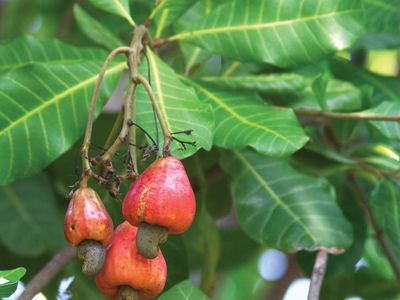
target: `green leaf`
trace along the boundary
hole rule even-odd
[[[98,72],[103,64],[96,62],[89,61],[76,64],[54,65],[36,63],[10,72],[0,79],[0,146],[1,150],[0,155],[0,185],[4,185],[18,178],[26,177],[38,171],[50,163],[72,146],[83,133],[88,114],[92,91],[96,82]],[[97,114],[107,98],[111,93],[118,74],[125,68],[126,63],[122,62],[111,66],[106,73]]]
[[[64,235],[62,230],[63,216],[58,207],[58,204],[54,192],[51,188],[51,183],[49,179],[45,174],[41,174],[28,178],[16,182],[12,185],[0,188],[0,214],[2,217],[0,220],[0,226],[3,230],[0,236],[0,242],[8,249],[14,253],[27,256],[36,256],[50,249],[59,249],[65,245]]]
[[[189,277],[188,255],[186,250],[185,245],[181,236],[174,235],[170,235],[166,243],[161,245],[161,249],[166,261],[168,270],[166,288],[170,287]]]
[[[400,79],[397,77],[384,76],[375,74],[358,67],[348,62],[343,60],[335,59],[332,64],[332,70],[335,76],[348,81],[353,82],[359,87],[372,86],[373,88],[372,100],[373,104],[377,105],[384,101],[400,101]]]
[[[198,92],[200,99],[212,106],[216,120],[216,124],[214,140],[214,144],[224,148],[233,149],[239,149],[249,146],[262,153],[273,156],[286,156],[291,154],[301,148],[306,143],[308,139],[298,122],[296,117],[291,109],[281,108],[276,108],[268,105],[259,98],[255,93],[247,92],[239,92],[217,88],[208,85],[197,83],[185,78],[185,81],[194,86]]]
[[[400,32],[400,4],[398,0],[363,0],[363,9],[364,11],[367,29],[372,32]]]
[[[153,11],[150,16],[157,24],[156,35],[155,33],[155,38],[159,38],[161,35],[163,30],[170,25],[177,19],[198,0],[163,0]]]
[[[325,180],[310,177],[296,171],[284,160],[268,158],[249,150],[240,152],[236,150],[232,153],[226,152],[222,155],[222,167],[233,177],[232,192],[236,206],[236,211],[240,223],[246,233],[256,241],[286,252],[305,250],[312,251],[323,248],[334,253],[339,249],[346,249],[352,244],[352,231],[351,226],[345,218],[335,202],[334,190]]]
[[[130,14],[129,4],[129,0],[90,0],[91,3],[97,7],[107,12],[120,16],[124,18],[133,26],[135,26],[135,23]]]
[[[158,299],[159,300],[188,300],[186,299],[195,300],[209,300],[209,298],[200,290],[195,286],[193,282],[186,280],[176,285],[166,292],[161,295]]]
[[[361,49],[365,48],[370,49],[380,49],[395,48],[400,46],[400,35],[397,33],[368,33],[356,44],[355,48],[357,49]]]
[[[261,92],[274,93],[289,93],[303,90],[306,86],[306,82],[303,76],[293,73],[276,73],[274,74],[248,75],[236,76],[227,76],[229,77],[221,76],[212,76],[200,78],[202,80],[224,88],[230,88],[240,90],[249,90]]]
[[[400,115],[400,102],[388,102],[386,101],[381,103],[377,106],[370,109],[364,111],[359,114],[363,116],[374,115],[385,115],[383,116],[396,115],[396,116]],[[396,140],[400,139],[400,126],[399,122],[389,121],[369,121],[369,123],[379,130],[383,135],[391,139],[396,139]]]
[[[17,287],[17,284],[20,279],[25,275],[26,271],[26,269],[22,267],[21,267],[10,270],[0,270],[0,279],[1,279],[7,282],[1,283],[0,284],[0,297],[7,297],[14,293]]]
[[[378,277],[377,274],[368,268],[363,267],[355,272],[350,272],[342,276],[333,278],[329,280],[324,280],[324,282],[321,291],[321,299],[327,300],[348,299],[357,296],[364,300],[391,300],[398,299],[399,293],[399,281],[383,279]]]
[[[108,49],[111,50],[119,46],[123,45],[123,42],[118,38],[110,31],[99,22],[88,14],[81,8],[77,5],[74,5],[74,14],[79,27],[90,39],[99,44],[104,46]]]
[[[41,62],[63,64],[77,63],[83,60],[91,60],[104,59],[106,55],[104,51],[96,49],[80,48],[71,46],[63,43],[57,40],[43,39],[39,39],[35,37],[27,35],[14,40],[12,42],[0,45],[0,72],[3,72],[9,69],[16,68],[35,62]]]
[[[248,0],[244,1],[231,1],[218,7],[212,12],[193,25],[191,29],[171,37],[170,40],[185,40],[190,41],[212,52],[243,61],[257,61],[268,62],[280,66],[290,66],[317,61],[337,51],[350,47],[361,35],[363,31],[362,21],[363,15],[359,0],[319,0],[316,4],[315,0],[294,1],[290,0],[274,0],[270,1],[258,0]]]
[[[179,139],[187,141],[196,141],[196,146],[187,145],[185,150],[181,151],[177,150],[182,146],[176,142],[172,143],[173,154],[181,158],[190,156],[201,148],[209,150],[212,145],[213,128],[214,124],[213,116],[210,108],[199,100],[192,88],[185,85],[180,81],[177,74],[151,51],[147,51],[147,55],[150,63],[151,85],[159,107],[166,121],[168,127],[171,132],[178,132],[188,130],[194,130],[190,136],[182,135],[174,135]],[[153,112],[150,100],[143,87],[139,86],[137,89],[137,119],[139,124],[155,138],[156,135]],[[147,77],[147,64],[143,63],[140,68],[140,72]],[[159,136],[162,137],[160,126],[158,126]],[[160,148],[162,148],[162,140],[161,143]]]
[[[376,188],[372,191],[370,199],[373,209],[378,218],[380,224],[394,251],[400,260],[400,242],[399,238],[400,226],[400,196],[399,189],[400,187],[398,183],[394,181],[386,179],[381,181]]]
[[[218,1],[210,1],[204,0],[202,1],[198,1],[187,10],[177,21],[174,25],[177,31],[182,31],[189,27],[196,21],[202,18],[206,13],[206,15],[210,13]],[[190,43],[184,41],[180,41],[179,45],[182,52],[182,55],[185,61],[185,74],[189,74],[191,69],[198,64],[208,59],[211,55],[210,53]]]
[[[327,73],[323,73],[318,76],[318,77],[314,79],[311,85],[312,90],[314,95],[318,102],[321,109],[325,111],[329,109],[328,108],[326,96],[328,82],[329,78],[327,77]]]
[[[360,90],[351,83],[334,79],[328,80],[324,97],[326,104],[327,111],[352,111],[361,109],[362,105],[362,96]],[[311,80],[307,80],[307,87],[302,91],[286,94],[278,94],[266,95],[266,99],[270,99],[275,103],[284,104],[297,109],[317,110],[321,110],[321,105],[318,99],[322,95],[317,95],[313,90]]]

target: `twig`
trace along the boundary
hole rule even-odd
[[[369,204],[367,197],[364,192],[356,176],[352,174],[349,174],[350,183],[351,183],[356,194],[356,198],[359,204],[364,211],[375,233],[375,236],[378,242],[389,262],[397,279],[400,279],[400,264],[395,255],[392,249],[388,243],[385,237],[384,232],[381,227],[372,209]]]
[[[38,293],[59,273],[72,259],[76,254],[76,247],[68,246],[62,250],[48,262],[44,268],[31,280],[22,294],[19,298],[19,300],[30,300]]]
[[[294,109],[295,113],[300,116],[305,116],[325,118],[342,119],[360,120],[369,121],[400,121],[400,115],[383,115],[363,113],[358,112],[354,113],[343,113],[323,111],[313,110]]]
[[[89,160],[89,155],[88,155],[90,143],[93,124],[94,118],[94,114],[100,90],[101,85],[105,74],[109,65],[115,56],[121,53],[129,54],[130,48],[128,47],[118,47],[111,52],[108,56],[103,65],[99,73],[96,84],[95,89],[93,93],[91,105],[87,122],[85,136],[81,151],[82,156],[83,174],[81,182],[81,187],[85,187],[92,171],[91,170]]]
[[[318,300],[322,284],[325,274],[328,258],[328,253],[326,250],[320,249],[322,250],[319,250],[316,257],[312,275],[308,296],[307,300]]]

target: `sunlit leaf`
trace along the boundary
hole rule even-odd
[[[191,135],[179,134],[175,136],[179,139],[186,141],[192,141],[196,142],[196,146],[187,145],[181,152],[177,149],[183,147],[178,142],[174,141],[172,145],[174,154],[180,157],[187,157],[191,155],[201,148],[210,149],[212,144],[213,129],[214,123],[212,112],[209,106],[200,101],[192,88],[185,85],[180,81],[177,74],[165,63],[149,50],[147,53],[149,59],[152,89],[157,101],[159,107],[166,121],[168,127],[171,132],[179,132],[187,130],[193,130]],[[156,133],[152,106],[149,98],[143,87],[139,86],[137,90],[137,117],[138,123],[156,139]],[[147,64],[143,63],[141,66],[141,72],[147,79]],[[160,141],[162,147],[162,134],[159,124],[158,126]]]
[[[322,248],[335,252],[339,249],[346,249],[352,244],[352,231],[351,226],[345,218],[335,202],[333,188],[325,180],[310,177],[295,170],[284,160],[269,158],[249,150],[244,151],[224,152],[222,156],[222,167],[233,177],[232,192],[236,206],[236,211],[241,226],[248,235],[260,243],[288,252],[303,250],[313,251]]]
[[[197,83],[186,79],[187,82],[195,87],[201,100],[211,105],[215,114],[216,122],[214,141],[215,144],[224,148],[233,149],[239,149],[249,146],[262,153],[274,156],[287,156],[299,149],[306,143],[308,139],[291,109],[277,108],[268,105],[261,100],[255,93],[240,92],[213,87],[209,85]]]
[[[314,62],[335,52],[350,47],[359,38],[363,31],[362,20],[363,16],[359,0],[307,0],[303,1],[281,0],[266,1],[262,0],[248,0],[244,1],[230,1],[218,7],[190,28],[170,38],[172,40],[185,40],[190,41],[212,52],[243,61],[259,61],[268,62],[280,66],[292,66],[304,63]]]
[[[26,269],[22,267],[21,267],[10,270],[0,270],[0,279],[5,282],[4,283],[0,283],[0,297],[7,297],[14,293],[15,289],[16,291],[18,281],[25,275],[26,271]]]
[[[0,78],[0,146],[1,150],[0,155],[0,185],[6,184],[16,179],[31,175],[43,168],[72,146],[83,133],[86,124],[92,92],[96,82],[98,73],[102,66],[101,62],[88,61],[75,64],[43,64],[37,63],[12,71]],[[126,63],[118,63],[109,68],[106,74],[100,102],[97,110],[97,114],[111,92],[120,72],[126,67]]]
[[[158,38],[160,37],[163,30],[170,25],[179,17],[189,8],[197,1],[195,0],[163,0],[153,11],[150,17],[154,19],[157,24],[156,34],[155,37]]]
[[[129,2],[129,0],[90,0],[91,3],[101,9],[110,13],[120,16],[124,18],[133,26],[136,24],[130,15]]]
[[[3,72],[9,69],[16,68],[35,62],[43,62],[55,64],[65,64],[76,63],[83,60],[96,60],[105,58],[106,54],[103,50],[96,49],[80,48],[71,46],[63,43],[57,40],[43,39],[39,39],[35,37],[27,35],[18,38],[9,43],[0,45],[0,71]]]

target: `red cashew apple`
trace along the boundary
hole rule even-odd
[[[153,259],[147,259],[139,254],[135,241],[137,232],[137,228],[126,222],[119,225],[115,231],[112,241],[107,248],[106,259],[105,263],[102,269],[95,278],[96,285],[103,294],[109,297],[119,299],[136,299],[145,300],[155,298],[163,289],[165,284],[167,273],[167,266],[161,251],[159,250],[157,257]]]
[[[135,226],[139,226],[137,238],[137,243],[140,253],[147,258],[152,258],[156,256],[158,252],[158,245],[167,240],[167,233],[178,234],[187,230],[193,222],[196,206],[195,196],[189,180],[183,165],[178,159],[173,156],[169,156],[157,160],[147,168],[131,186],[125,197],[122,210],[124,218],[130,223]]]
[[[98,194],[91,188],[80,188],[74,192],[68,206],[64,221],[64,231],[66,238],[71,245],[78,246],[78,257],[83,261],[82,272],[87,275],[93,275],[99,272],[104,262],[105,256],[105,247],[111,240],[113,233],[113,223]]]

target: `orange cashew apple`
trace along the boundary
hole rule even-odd
[[[139,227],[137,238],[137,245],[141,254],[147,258],[155,258],[158,252],[158,245],[166,241],[168,233],[177,234],[184,232],[189,228],[193,221],[195,215],[196,205],[194,193],[183,165],[178,159],[173,156],[169,156],[158,159],[146,169],[132,185],[125,197],[122,210],[124,218],[133,225]]]
[[[65,237],[71,245],[78,246],[78,257],[83,261],[82,272],[87,275],[93,275],[99,272],[104,262],[105,256],[105,247],[111,240],[113,233],[113,223],[98,194],[91,188],[86,187],[80,188],[73,193],[64,220],[64,229]]]
[[[160,249],[155,259],[147,259],[139,254],[135,241],[137,232],[137,228],[126,222],[119,225],[115,231],[112,241],[107,248],[105,264],[100,272],[95,278],[96,285],[103,294],[112,298],[121,300],[126,299],[145,300],[155,298],[163,289],[166,281],[167,271],[166,263]]]

